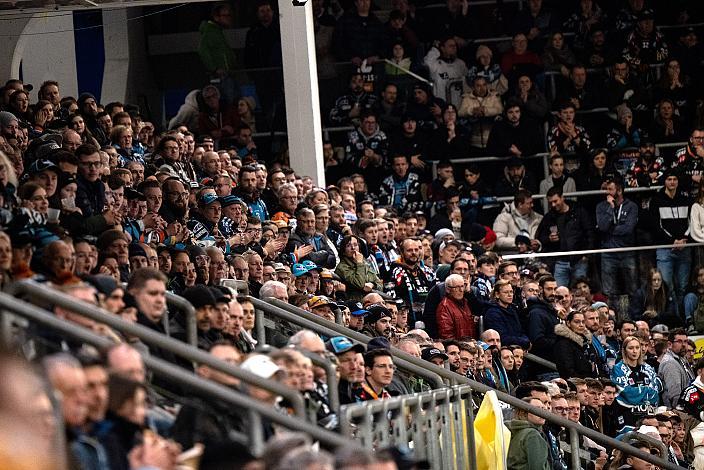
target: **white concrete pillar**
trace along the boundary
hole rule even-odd
[[[293,169],[299,174],[312,177],[316,185],[323,186],[325,182],[322,147],[322,135],[319,102],[312,8],[312,1],[279,0],[285,98],[290,162]]]

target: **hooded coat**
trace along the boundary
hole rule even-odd
[[[493,231],[497,234],[496,248],[499,250],[516,250],[515,237],[522,231],[527,231],[532,239],[534,239],[543,216],[533,211],[524,216],[519,213],[513,201],[510,205],[506,205],[502,212],[496,217],[493,227]]]
[[[513,419],[505,424],[511,432],[511,439],[509,445],[506,464],[508,469],[515,470],[550,470],[549,457],[549,448],[545,437],[540,428],[524,420]]]
[[[574,377],[585,378],[598,376],[594,369],[594,365],[590,359],[590,353],[589,349],[593,349],[591,342],[591,333],[588,331],[586,336],[579,335],[564,324],[556,324],[554,333],[558,336],[554,346],[554,358],[560,376],[566,379]]]

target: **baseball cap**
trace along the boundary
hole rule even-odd
[[[303,264],[297,263],[293,265],[292,270],[292,274],[296,277],[300,277],[309,273],[308,267],[307,269]]]
[[[367,345],[367,352],[377,349],[391,350],[391,345],[388,339],[382,336],[371,338]]]
[[[320,274],[320,278],[323,279],[330,280],[334,279],[334,275],[333,272],[328,269],[322,269],[321,273]]]
[[[238,197],[233,195],[228,195],[223,197],[219,198],[222,207],[228,207],[235,204],[240,202],[242,200]]]
[[[280,370],[279,366],[274,363],[269,356],[261,354],[256,354],[251,356],[241,363],[240,366],[244,371],[250,372],[260,377],[268,379],[270,378]]]
[[[349,308],[351,315],[357,316],[369,314],[369,311],[364,308],[361,302],[355,301],[351,301],[345,305]]]
[[[274,264],[274,268],[276,272],[283,272],[287,270],[284,264],[279,262],[275,262]]]
[[[669,334],[669,329],[666,325],[662,324],[658,324],[651,328],[651,332],[654,333]]]
[[[53,162],[49,160],[37,160],[29,167],[28,173],[31,175],[37,174],[46,171],[53,171],[58,174],[61,172],[60,168]]]
[[[206,206],[219,201],[219,199],[215,194],[209,193],[205,193],[200,197],[199,202],[202,205]]]
[[[301,262],[306,268],[309,271],[315,270],[322,271],[323,269],[324,268],[320,267],[315,263],[309,260],[305,260]]]
[[[342,336],[331,337],[326,343],[327,350],[337,355],[340,355],[348,351],[352,350],[358,353],[365,353],[365,348],[362,344],[354,343],[346,337]]]
[[[279,231],[283,229],[284,230],[290,230],[290,228],[287,222],[281,219],[275,219],[277,220],[272,220],[272,221],[277,227]]]
[[[319,295],[321,296],[314,296],[308,300],[308,305],[311,309],[320,307],[328,305],[332,305],[337,306],[335,302],[325,296]]]
[[[439,357],[445,361],[449,359],[449,356],[443,352],[439,349],[434,347],[428,347],[423,349],[421,353],[421,358],[426,361],[430,361],[434,358]]]

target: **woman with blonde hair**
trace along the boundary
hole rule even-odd
[[[618,394],[614,402],[614,412],[618,414],[615,419],[619,426],[634,426],[639,419],[655,410],[659,403],[659,395],[663,388],[662,383],[652,366],[644,362],[640,340],[634,336],[629,336],[624,339],[621,349],[622,360],[615,365],[611,373],[611,381],[616,385]]]

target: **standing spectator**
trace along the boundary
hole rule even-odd
[[[414,325],[416,320],[421,318],[423,310],[423,305],[431,288],[435,282],[435,273],[421,262],[422,243],[418,240],[413,238],[405,238],[400,242],[401,257],[391,265],[391,280],[397,298],[405,299],[410,305],[409,325]]]
[[[589,359],[596,356],[591,340],[591,334],[585,327],[584,314],[580,311],[572,311],[567,316],[564,324],[555,325],[555,333],[558,337],[554,347],[554,358],[560,376],[565,379],[575,377],[584,378],[598,376],[598,369],[596,364]]]
[[[350,77],[348,93],[344,94],[338,98],[330,112],[329,118],[332,124],[342,126],[342,125],[359,124],[361,114],[366,111],[370,111],[375,107],[378,100],[377,96],[372,93],[366,92],[364,88],[364,76],[360,73],[353,73]]]
[[[614,402],[616,415],[614,421],[616,431],[620,433],[625,426],[633,426],[642,417],[652,413],[659,403],[659,395],[663,390],[663,383],[651,366],[644,362],[644,356],[639,339],[633,336],[628,336],[624,339],[621,349],[622,360],[615,365],[611,373],[611,381],[617,386],[618,394]]]
[[[245,67],[254,69],[263,68],[269,68],[269,70],[251,72],[253,77],[262,108],[265,115],[272,115],[276,105],[280,105],[283,100],[283,78],[280,28],[278,20],[278,14],[275,13],[270,0],[258,0],[257,5],[257,20],[247,32],[245,40],[244,55]]]
[[[507,468],[514,469],[541,470],[549,470],[549,446],[541,427],[545,424],[545,419],[529,413],[523,410],[515,410],[515,418],[506,424],[511,433],[511,438],[507,455]],[[544,409],[543,403],[537,398],[522,398],[528,404]]]
[[[594,246],[594,231],[591,219],[584,209],[572,203],[567,204],[563,195],[562,187],[552,187],[546,195],[551,209],[543,218],[537,230],[536,238],[541,242],[544,252],[567,251],[572,251],[584,249],[589,249]],[[555,277],[560,285],[569,286],[571,280],[586,276],[588,267],[588,261],[586,257],[574,256],[566,259],[562,258],[555,261],[554,270]]]
[[[704,128],[696,128],[691,132],[687,146],[676,150],[673,166],[679,169],[680,182],[679,188],[683,195],[693,198],[697,196],[701,184],[702,176],[704,176]]]
[[[398,88],[396,84],[392,83],[387,83],[381,93],[381,100],[377,102],[376,111],[380,123],[380,127],[387,133],[391,130],[400,127],[402,114],[403,115],[406,108],[398,101]]]
[[[602,10],[596,2],[592,0],[580,0],[578,9],[570,15],[563,24],[563,30],[574,33],[573,44],[576,51],[582,51],[587,47],[590,35],[594,31],[596,26],[604,19],[604,14]]]
[[[629,317],[634,320],[642,319],[651,325],[662,324],[670,326],[680,326],[682,322],[677,310],[677,303],[674,298],[672,290],[663,280],[662,273],[656,269],[650,269],[647,274],[646,283],[632,294],[629,305]]]
[[[660,361],[660,365],[658,371],[658,376],[663,385],[662,396],[662,401],[665,406],[673,408],[677,405],[679,398],[684,390],[692,381],[695,377],[690,366],[685,360],[687,336],[683,329],[674,329],[669,331],[668,336],[668,348]]]
[[[560,323],[554,304],[557,283],[554,277],[545,275],[538,281],[540,296],[530,296],[526,299],[528,318],[528,335],[532,345],[532,353],[549,360],[555,360],[554,349],[557,338],[554,327]],[[539,380],[550,380],[559,376],[556,372],[545,369],[540,366],[536,366],[535,374]]]
[[[437,48],[433,47],[424,58],[424,63],[428,68],[430,73],[430,77],[434,85],[435,95],[449,104],[459,105],[460,101],[465,77],[468,71],[467,67],[463,60],[457,57],[458,47],[457,41],[452,37],[449,36],[442,39]]]
[[[550,157],[549,164],[549,169],[550,173],[548,177],[542,181],[541,181],[539,189],[540,194],[546,194],[549,189],[553,187],[559,186],[563,188],[563,193],[576,192],[576,184],[573,178],[565,173],[565,158],[559,154],[555,154]],[[548,204],[546,199],[543,202],[544,211],[548,210]]]
[[[500,336],[503,344],[517,345],[526,348],[531,344],[523,329],[514,304],[514,289],[509,281],[502,279],[494,284],[494,289],[492,294],[493,300],[484,313],[484,328],[496,330]]]
[[[333,36],[333,48],[338,61],[350,61],[358,68],[365,60],[368,65],[372,65],[384,56],[384,48],[386,44],[386,36],[383,24],[371,11],[371,0],[354,0],[354,7],[347,11],[338,21]]]
[[[235,71],[236,61],[234,52],[228,43],[223,30],[233,26],[233,12],[231,7],[228,3],[222,2],[215,5],[212,10],[211,20],[202,22],[199,27],[200,39],[198,49],[198,53],[211,79],[219,79],[222,92],[228,103],[233,103],[237,96],[237,87],[231,74]]]
[[[532,193],[537,192],[538,185],[532,173],[527,170],[524,164],[524,160],[518,157],[512,157],[506,164],[504,168],[503,174],[497,182],[493,195],[500,197],[504,196],[514,196],[520,190],[526,190]]]
[[[499,96],[488,88],[488,84],[486,79],[482,77],[477,77],[472,85],[472,90],[462,96],[462,100],[459,112],[459,116],[468,118],[472,129],[471,140],[471,146],[479,148],[485,148],[496,117],[500,115],[503,111],[503,106]]]
[[[382,286],[381,281],[375,272],[369,265],[360,251],[360,246],[358,237],[352,235],[344,237],[340,245],[340,261],[335,271],[342,281],[346,286],[346,295],[349,300],[358,301],[362,299],[365,295],[375,290],[381,290]]]
[[[674,248],[665,248],[656,250],[657,268],[662,273],[664,281],[672,291],[676,292],[676,298],[683,299],[688,282],[691,263],[691,251],[685,247],[689,230],[689,209],[691,205],[690,200],[679,190],[679,172],[675,169],[669,169],[664,176],[664,187],[651,198],[650,205],[651,216],[655,223],[654,238],[656,244],[674,245]]]
[[[437,320],[438,338],[443,339],[464,339],[477,337],[475,319],[465,296],[466,286],[466,282],[462,276],[458,274],[450,274],[445,281],[445,296],[438,306],[435,314]]]
[[[617,248],[635,246],[635,231],[638,220],[638,205],[631,200],[624,198],[623,189],[623,183],[619,180],[614,179],[606,182],[606,200],[599,203],[596,208],[596,224],[601,236],[601,247],[606,248]],[[601,258],[601,269],[602,283],[605,295],[610,298],[614,295],[621,292],[618,288],[619,273],[623,274],[625,293],[630,294],[636,291],[637,269],[637,258],[635,252],[623,252],[619,253],[602,253]]]

